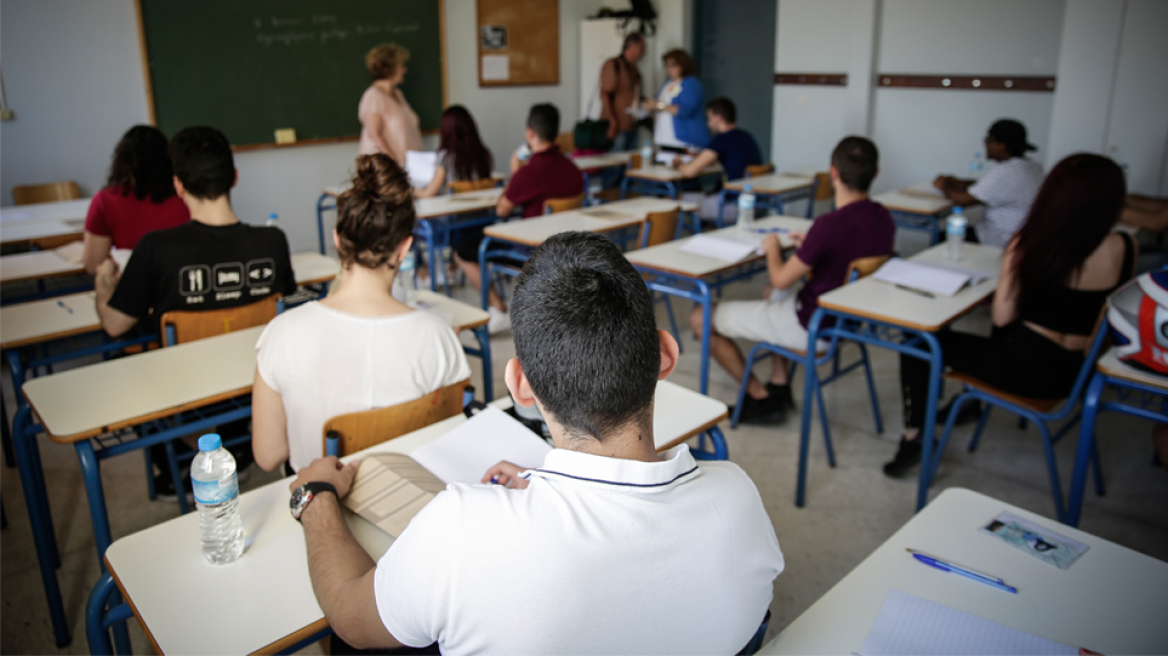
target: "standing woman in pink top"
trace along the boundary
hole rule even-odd
[[[422,141],[418,118],[408,103],[399,87],[404,80],[407,69],[405,64],[409,56],[408,50],[393,44],[383,44],[372,49],[366,56],[366,65],[374,80],[360,100],[358,113],[362,126],[359,147],[359,155],[383,153],[389,156],[404,169],[406,165],[406,154],[408,150],[422,151]]]
[[[85,222],[83,262],[88,273],[94,275],[99,265],[110,256],[110,248],[133,249],[145,233],[181,225],[190,220],[189,211],[183,201],[177,197],[173,184],[174,175],[168,152],[168,141],[162,132],[151,126],[139,125],[132,128],[122,137],[115,149],[106,186],[91,201]]]

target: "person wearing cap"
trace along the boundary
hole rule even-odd
[[[1042,166],[1026,157],[1025,152],[1037,150],[1036,146],[1028,142],[1026,129],[1020,122],[1010,119],[1000,119],[991,126],[984,140],[987,159],[998,162],[978,180],[964,180],[949,176],[937,176],[933,185],[957,205],[965,206],[985,204],[985,219],[974,227],[978,242],[1003,248],[1024,221],[1043,181],[1044,175]]]

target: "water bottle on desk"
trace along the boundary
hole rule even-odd
[[[652,143],[646,139],[643,143],[641,150],[642,168],[648,168],[654,164],[654,149]]]
[[[236,561],[243,552],[244,537],[238,505],[239,495],[235,461],[231,453],[222,447],[221,437],[217,434],[207,434],[198,439],[199,452],[192,461],[191,474],[194,496],[200,516],[200,532],[203,556],[212,564],[226,564]]]
[[[754,223],[755,215],[756,198],[752,191],[752,185],[746,184],[737,199],[737,207],[738,211],[737,224],[738,228],[745,231],[751,229]]]
[[[950,260],[955,261],[961,261],[963,250],[963,245],[965,241],[968,224],[966,217],[961,206],[957,206],[953,208],[952,214],[948,217],[946,230],[947,248],[947,255]]]
[[[278,218],[278,214],[274,212],[269,213],[266,223],[265,222],[266,227],[279,227]]]
[[[417,293],[415,279],[416,260],[414,250],[409,250],[404,256],[399,266],[398,274],[394,279],[392,295],[399,301],[414,308],[417,304]]]

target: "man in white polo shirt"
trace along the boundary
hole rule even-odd
[[[506,384],[518,404],[539,407],[557,446],[537,469],[502,462],[484,475],[498,485],[451,485],[418,514],[376,566],[348,532],[337,498],[348,492],[357,468],[324,458],[301,470],[293,488],[311,482],[332,484],[336,494],[320,491],[302,511],[313,588],[328,621],[342,639],[359,648],[438,645],[444,654],[485,653],[738,653],[756,632],[773,597],[773,581],[785,566],[773,528],[754,485],[739,467],[729,462],[697,463],[684,445],[658,455],[654,449],[652,411],[655,385],[675,368],[679,348],[669,333],[657,330],[649,293],[640,276],[608,238],[590,233],[564,233],[548,239],[527,262],[512,298],[512,319],[517,358],[507,362]]]

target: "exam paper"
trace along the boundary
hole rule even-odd
[[[111,250],[110,256],[118,266],[120,271],[124,271],[132,254],[132,249],[116,248]]]
[[[755,254],[762,254],[761,245],[762,235],[752,233],[739,235],[719,234],[698,234],[687,240],[678,250],[688,253],[707,257],[728,262],[737,262]]]
[[[860,652],[861,656],[888,656],[930,654],[940,656],[974,654],[988,656],[1024,654],[1043,655],[1077,655],[1078,649],[1046,639],[937,603],[892,588],[886,596],[878,616]]]
[[[414,460],[447,484],[458,482],[475,484],[480,483],[483,476],[490,468],[504,459],[524,468],[539,467],[553,447],[494,405],[487,408],[445,435],[413,451],[411,455]]]
[[[74,241],[54,249],[55,254],[67,262],[74,264],[81,264],[83,258],[84,248],[82,241]]]
[[[915,261],[910,261],[899,258],[895,258],[890,260],[872,275],[876,280],[944,296],[953,296],[967,283],[972,280],[969,274]]]
[[[430,184],[435,175],[437,164],[437,153],[407,150],[406,170],[412,187],[417,188],[423,188]]]

